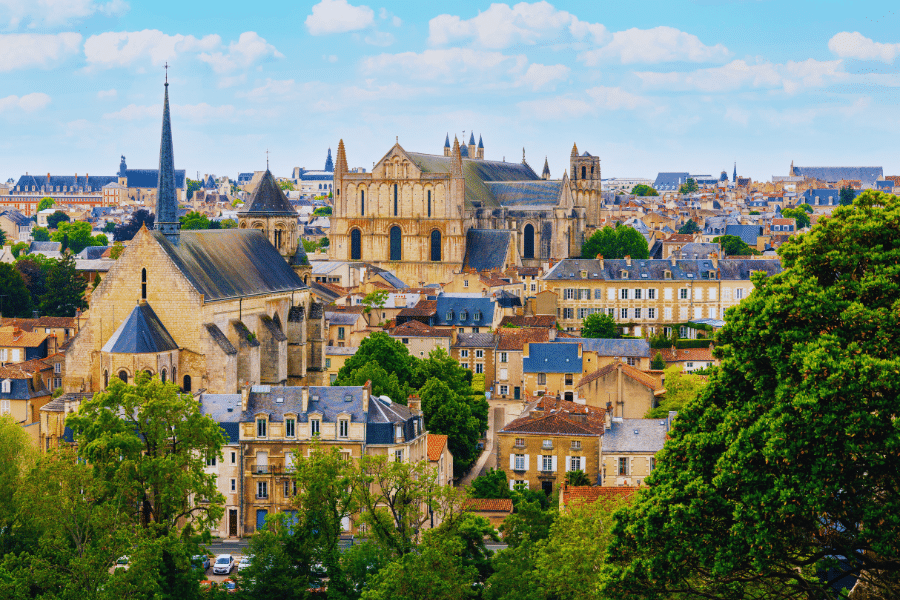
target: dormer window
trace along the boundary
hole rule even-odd
[[[629,275],[628,271],[624,270],[622,270],[621,273],[621,278],[624,279],[628,279]]]
[[[477,310],[476,310],[474,314],[474,319],[475,321],[479,321],[482,319],[482,315],[481,311]]]
[[[468,312],[466,310],[462,310],[460,314],[460,320],[463,321],[467,320],[468,316]]]
[[[668,270],[667,269],[664,273],[664,279],[670,280],[671,278],[672,280],[672,272]]]
[[[452,321],[454,317],[454,314],[452,310],[448,310],[446,314],[446,320],[448,321]]]

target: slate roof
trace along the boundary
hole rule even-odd
[[[491,327],[494,311],[494,304],[490,298],[480,297],[458,297],[453,295],[443,294],[437,298],[436,305],[435,324],[442,326],[472,326]]]
[[[523,373],[582,373],[583,358],[579,355],[578,343],[530,343],[528,349],[528,355],[523,357]]]
[[[28,226],[32,222],[30,217],[28,217],[19,211],[14,209],[9,209],[7,210],[0,211],[0,217],[5,217],[11,221],[14,224],[20,227]]]
[[[40,409],[41,411],[52,412],[64,412],[67,403],[77,401],[80,405],[80,402],[93,398],[94,393],[74,393],[70,392],[57,397],[46,404]]]
[[[463,269],[472,269],[479,271],[502,270],[505,265],[507,256],[514,232],[506,230],[469,229],[466,234],[466,246],[463,264]]]
[[[603,441],[603,454],[628,453],[640,453],[657,452],[662,449],[666,439],[669,427],[669,419],[613,419],[610,429],[606,431]]]
[[[93,260],[97,260],[103,257],[103,254],[112,246],[87,246],[76,256],[76,259]]]
[[[274,216],[278,215],[296,217],[297,214],[276,181],[271,172],[267,169],[261,180],[254,191],[249,201],[240,212],[241,214],[254,215]]]
[[[494,333],[458,333],[456,342],[453,347],[462,348],[492,348],[496,346],[497,338]]]
[[[539,180],[537,181],[498,182],[490,182],[486,184],[499,204],[510,207],[540,205],[556,205],[561,195],[562,189],[562,180]]]
[[[255,230],[228,229],[216,230],[181,231],[178,246],[173,245],[160,231],[150,232],[179,269],[207,302],[255,295],[306,289],[307,287],[268,240],[263,232]]]
[[[501,290],[493,295],[493,298],[501,308],[507,308],[520,307],[523,305],[520,297],[507,290]]]
[[[447,445],[448,439],[447,435],[428,433],[427,440],[427,450],[428,460],[434,462],[438,461],[444,449]]]
[[[865,186],[873,186],[876,180],[884,178],[883,167],[804,167],[794,166],[793,171],[796,176],[802,176],[814,178],[829,183],[834,183],[844,180],[858,180]]]
[[[336,355],[351,356],[355,354],[359,347],[349,346],[325,346],[325,355]]]
[[[780,259],[719,259],[717,268],[709,259],[679,259],[672,265],[670,260],[633,260],[630,268],[624,259],[605,259],[602,269],[597,259],[565,259],[556,265],[545,275],[544,280],[571,280],[575,285],[581,279],[580,271],[587,270],[587,280],[629,281],[645,281],[664,280],[666,271],[671,272],[672,280],[698,280],[707,278],[709,273],[718,271],[718,279],[723,280],[749,280],[751,272],[762,271],[772,275],[782,272]],[[629,274],[626,280],[620,276],[623,270]]]
[[[12,400],[22,400],[50,395],[50,391],[45,389],[41,385],[41,389],[34,389],[33,372],[22,369],[14,364],[9,364],[5,366],[0,366],[0,380],[10,380],[10,393],[4,393],[0,392],[0,398]]]
[[[698,243],[692,242],[684,245],[679,252],[682,257],[694,259],[692,258],[709,258],[710,254],[717,253],[720,257],[722,256],[720,243]]]
[[[594,352],[601,356],[650,358],[651,352],[649,341],[645,339],[610,339],[594,338],[572,337],[573,338],[558,339],[553,343],[581,343],[583,352],[589,351]]]
[[[159,353],[177,349],[178,345],[169,333],[149,304],[143,302],[135,307],[130,314],[109,339],[102,348],[102,352],[126,354]]]
[[[226,443],[235,444],[239,442],[239,433],[241,410],[241,394],[201,394],[198,398],[201,414],[208,416],[217,422],[225,432],[227,437]]]
[[[237,354],[237,350],[218,326],[212,323],[209,323],[204,325],[204,326],[211,337],[226,354],[233,355]]]
[[[42,241],[31,241],[29,248],[29,253],[59,252],[61,252],[62,246],[62,242]]]
[[[26,191],[31,191],[32,186],[39,190],[43,190],[47,187],[49,192],[55,192],[57,187],[65,188],[67,191],[72,192],[73,188],[82,189],[89,187],[93,190],[99,190],[104,186],[110,183],[119,181],[117,176],[95,176],[86,175],[82,176],[68,175],[50,175],[49,180],[46,175],[22,175],[18,181],[15,187],[24,187]],[[153,185],[149,187],[156,187],[155,177]]]
[[[326,311],[325,316],[326,322],[330,325],[340,325],[351,326],[356,324],[358,320],[362,318],[362,314],[354,312],[334,311]]]
[[[501,205],[490,189],[488,182],[507,182],[540,180],[539,176],[525,163],[504,162],[464,158],[462,162],[462,170],[465,181],[465,202],[468,208],[485,206],[497,208]],[[407,153],[410,158],[423,173],[429,173],[450,174],[453,157],[416,153]],[[468,153],[466,146],[461,146],[461,153]]]
[[[756,246],[758,236],[762,234],[762,227],[754,225],[727,225],[725,232],[725,235],[732,235],[738,237],[747,244],[752,247]]]
[[[362,407],[363,386],[309,386],[309,396],[310,396],[307,413],[302,413],[302,391],[307,388],[296,386],[253,386],[249,394],[247,410],[240,413],[240,422],[253,422],[257,414],[267,414],[269,420],[275,422],[283,422],[285,413],[296,414],[298,422],[308,422],[308,413],[320,413],[324,422],[335,422],[339,414],[350,413],[352,422],[365,422],[367,417]],[[277,402],[280,397],[283,402]]]
[[[691,175],[687,172],[659,172],[652,187],[658,191],[670,191],[679,189],[680,187]]]
[[[840,190],[836,189],[808,189],[804,191],[802,196],[806,202],[812,206],[823,205],[836,206],[840,204]]]

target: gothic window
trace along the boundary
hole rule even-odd
[[[359,229],[352,229],[350,236],[350,255],[351,260],[361,260],[361,233]]]
[[[427,216],[430,217],[432,216],[432,194],[431,190],[427,190]]]
[[[275,244],[274,244],[276,248],[281,249],[282,247],[282,230],[276,229],[274,232],[274,238]]]
[[[146,301],[147,298],[147,271],[145,267],[141,273],[141,298]]]
[[[104,389],[108,387],[109,385],[109,374],[108,370],[104,370]]]
[[[128,382],[128,374],[126,371],[122,370],[118,373],[119,378],[125,383],[127,384]]]
[[[401,228],[398,226],[393,226],[390,230],[390,256],[389,260],[394,261],[398,261],[402,260],[401,235]]]
[[[431,232],[431,261],[437,262],[441,261],[441,233],[438,229]]]
[[[581,171],[581,178],[584,179],[586,178],[586,167],[584,166],[582,166]]]
[[[161,372],[161,381],[162,383],[166,383],[167,377],[167,371],[164,367]]]
[[[363,216],[365,215],[365,192],[364,190],[360,190],[360,215]]]
[[[191,378],[189,375],[185,375],[183,379],[183,391],[186,392],[190,392],[191,390]]]
[[[535,233],[534,228],[531,224],[527,224],[524,229],[523,250],[523,257],[529,259],[534,258],[534,235]]]
[[[398,185],[394,183],[394,216],[398,216]]]

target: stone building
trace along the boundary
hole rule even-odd
[[[236,393],[245,385],[266,384],[282,385],[308,383],[308,372],[322,374],[322,313],[311,300],[309,289],[262,232],[254,229],[180,231],[168,98],[166,83],[156,209],[156,231],[141,229],[92,294],[89,315],[66,353],[64,388],[71,392],[102,391],[113,376],[131,383],[140,370],[178,384],[186,391],[205,390],[211,393]],[[317,342],[307,343],[308,328]]]
[[[484,159],[484,143],[475,144],[474,134],[466,147],[446,139],[442,155],[409,152],[396,143],[374,167],[371,173],[349,173],[343,140],[339,143],[334,173],[335,191],[331,231],[330,257],[337,260],[366,260],[395,272],[398,277],[414,285],[448,281],[465,266],[480,271],[518,266],[535,267],[548,260],[577,256],[589,229],[600,225],[600,196],[601,178],[599,158],[573,148],[570,158],[571,179],[567,172],[559,179],[551,181],[548,168],[539,176],[524,159],[519,163]]]

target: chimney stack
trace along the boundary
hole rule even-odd
[[[241,402],[242,412],[248,410],[248,406],[250,389],[250,385],[244,384],[241,389]]]
[[[306,386],[301,389],[301,407],[303,413],[307,413],[309,406],[309,399],[310,395],[309,390],[309,386]]]
[[[413,394],[408,397],[407,406],[410,411],[414,414],[419,414],[421,411],[421,399],[415,394]]]

